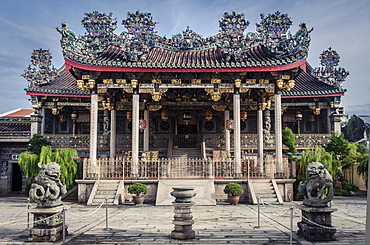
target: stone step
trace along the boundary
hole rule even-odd
[[[258,196],[262,199],[268,198],[266,199],[275,198],[277,201],[277,195],[274,193],[270,194],[266,194],[256,193],[256,197],[258,197]]]
[[[98,190],[100,191],[96,191],[96,195],[115,195],[117,191],[115,190],[102,190],[104,191]]]
[[[94,205],[98,205],[102,203],[105,203],[106,201],[106,199],[104,198],[94,198],[92,202]],[[112,199],[113,198],[108,198],[107,203],[109,204],[113,204],[114,200],[114,198]]]
[[[94,199],[103,199],[107,198],[110,199],[114,199],[115,197],[115,195],[111,195],[99,194],[100,195],[96,194],[94,197]]]
[[[118,186],[101,186],[99,185],[97,189],[99,191],[104,191],[117,190],[118,188]]]
[[[254,189],[254,193],[256,193],[256,195],[259,194],[275,194],[275,192],[272,188],[272,191],[271,189],[265,190],[267,189],[262,189],[258,190]]]
[[[277,198],[261,198],[260,201],[260,203],[266,203],[275,204],[279,204]]]

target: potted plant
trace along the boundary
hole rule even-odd
[[[134,203],[139,205],[143,204],[144,200],[144,198],[143,194],[147,194],[148,190],[147,185],[140,183],[136,183],[132,185],[131,184],[128,188],[128,192],[131,194],[134,194],[133,199],[133,201]]]
[[[239,184],[235,183],[229,183],[225,186],[224,190],[224,193],[227,194],[228,194],[228,198],[229,202],[231,205],[235,205],[239,202],[240,198],[240,194],[244,192],[242,188]]]

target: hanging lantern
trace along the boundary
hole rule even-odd
[[[71,119],[73,120],[77,120],[78,118],[78,114],[76,112],[72,112],[74,113],[71,113]]]
[[[303,118],[303,116],[301,112],[299,111],[297,111],[295,115],[295,119],[298,121],[301,121]]]
[[[234,128],[234,121],[232,120],[226,120],[226,125],[225,125],[227,130],[233,130]]]
[[[59,115],[59,121],[61,122],[65,122],[66,120],[65,115]]]
[[[314,115],[310,115],[309,118],[310,123],[311,122],[315,122],[316,120],[316,116]]]
[[[126,114],[126,119],[128,120],[132,120],[132,112],[131,111],[127,111]]]
[[[212,120],[213,114],[212,116],[212,111],[206,111],[205,115],[205,119],[209,121],[210,120]]]
[[[168,119],[168,112],[166,111],[161,111],[161,119],[165,121]]]
[[[241,120],[243,120],[243,121],[247,119],[247,111],[242,111],[241,110],[240,115]]]
[[[141,130],[145,130],[147,127],[146,120],[140,119],[139,122],[139,129]]]

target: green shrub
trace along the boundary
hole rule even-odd
[[[334,196],[349,196],[351,195],[349,191],[343,189],[343,190],[334,189]]]
[[[343,190],[345,190],[349,192],[352,191],[356,191],[358,190],[358,186],[355,185],[347,182],[345,180],[344,182],[343,180],[342,185]]]
[[[229,195],[233,195],[234,196],[240,194],[244,192],[242,188],[239,184],[235,183],[229,183],[225,186],[224,191],[224,193]]]
[[[144,184],[139,183],[135,183],[135,184],[129,186],[128,188],[128,192],[131,194],[135,194],[136,196],[140,196],[142,194],[147,194],[148,190],[147,186]]]

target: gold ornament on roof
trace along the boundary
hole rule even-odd
[[[163,107],[160,105],[148,105],[147,108],[148,111],[157,111],[161,109]]]
[[[212,108],[217,111],[225,111],[226,109],[226,105],[212,105]]]

